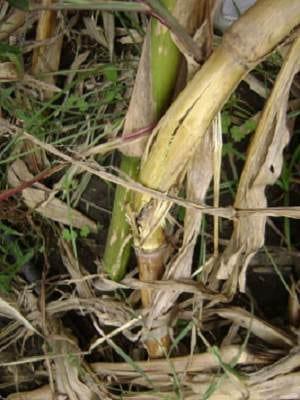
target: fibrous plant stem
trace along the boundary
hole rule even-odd
[[[112,214],[105,250],[103,261],[105,268],[111,279],[118,281],[124,277],[126,271],[132,243],[129,223],[126,218],[126,204],[128,204],[130,200],[130,196],[132,192],[121,186],[117,186],[115,193],[114,203],[113,207]],[[133,179],[137,179],[139,167],[140,162],[139,158],[122,155],[120,170],[129,176]]]
[[[149,60],[150,67],[148,77],[151,88],[150,95],[152,97],[149,102],[153,110],[149,110],[153,116],[153,121],[148,121],[155,123],[160,117],[166,109],[170,101],[176,80],[180,59],[180,53],[173,41],[167,28],[153,17],[150,22],[150,44],[147,56]],[[103,261],[106,271],[113,280],[120,280],[125,274],[130,253],[130,249],[132,242],[130,239],[130,229],[127,217],[126,203],[129,203],[130,196],[130,192],[119,185],[116,190],[112,217],[107,240]],[[140,279],[150,280],[155,280],[160,278],[163,272],[164,265],[162,256],[157,251],[158,247],[164,249],[165,241],[163,230],[161,228],[158,233],[151,237],[151,241],[155,240],[155,255],[147,252],[147,257],[144,252],[149,250],[149,243],[145,242],[142,246],[137,246],[136,250],[139,263]],[[139,166],[139,159],[135,157],[130,157],[123,155],[121,162],[120,169],[132,178],[136,180],[138,174]],[[151,303],[151,291],[148,289],[144,289],[141,294],[143,306],[148,308]],[[174,10],[177,0],[163,0],[163,5],[171,12]],[[147,262],[144,261],[146,256]]]
[[[152,87],[152,96],[151,103],[154,108],[153,114],[156,121],[160,117],[162,113],[166,108],[170,99],[176,78],[180,55],[179,51],[173,42],[167,29],[155,20],[151,19],[150,48],[149,54],[151,67],[149,79]],[[125,275],[130,251],[130,247],[133,242],[127,239],[130,233],[129,224],[126,215],[126,205],[129,201],[130,193],[124,188],[118,186],[116,191],[112,217],[106,246],[103,261],[106,271],[112,279],[119,280]],[[139,159],[136,157],[123,156],[121,161],[120,170],[135,180],[137,176],[139,167]],[[164,5],[171,10],[176,5],[176,0],[164,0]]]
[[[188,163],[212,121],[241,80],[265,57],[300,24],[300,2],[296,0],[288,2],[281,0],[261,0],[243,16],[232,27],[225,35],[221,46],[216,50],[177,98],[154,130],[150,151],[146,156],[140,171],[139,180],[146,186],[164,192],[174,189],[178,190]],[[160,236],[164,228],[166,212],[171,205],[154,200],[147,194],[135,194],[133,207],[137,215],[138,231],[137,243],[141,242],[144,250],[155,254],[163,248]],[[155,229],[149,230],[149,222]],[[277,21],[275,31],[273,24]]]

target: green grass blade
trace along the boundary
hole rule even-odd
[[[46,7],[42,5],[36,1],[31,3],[29,8],[31,11],[34,10],[47,8],[52,9],[64,9],[89,10],[112,11],[137,12],[149,12],[149,7],[144,4],[131,1],[108,1],[86,0],[62,0],[50,6]]]

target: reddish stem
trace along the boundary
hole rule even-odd
[[[128,140],[129,141],[138,137],[143,136],[149,133],[155,128],[156,124],[157,123],[154,123],[146,127],[144,127],[130,133],[124,133],[122,137],[123,140],[126,141]]]
[[[14,188],[8,189],[0,192],[0,202],[3,201],[7,200],[8,198],[13,196],[21,192],[25,189],[31,186],[35,183],[44,179],[52,175],[56,172],[62,169],[66,165],[62,164],[59,164],[49,169],[45,170],[36,176],[32,179],[28,181],[26,181],[22,183],[18,186]]]

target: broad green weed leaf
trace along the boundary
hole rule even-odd
[[[67,229],[66,227],[63,231],[63,239],[65,239],[65,240],[70,242],[77,239],[78,235],[76,231]]]
[[[83,238],[89,237],[88,236],[90,233],[90,228],[87,226],[83,226],[80,231],[80,236]]]
[[[108,66],[103,69],[103,73],[106,79],[112,82],[116,82],[118,78],[118,75],[117,70],[115,66]]]
[[[231,135],[233,139],[235,142],[239,142],[245,138],[245,137],[256,129],[256,122],[253,120],[249,119],[241,126],[233,126],[230,130]]]

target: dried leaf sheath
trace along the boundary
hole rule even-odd
[[[250,147],[240,181],[234,205],[237,209],[266,208],[267,202],[265,192],[266,186],[274,184],[281,172],[283,160],[283,150],[289,140],[289,133],[286,118],[290,87],[294,77],[300,68],[300,39],[296,39],[277,78],[271,94],[265,106],[254,137]],[[254,254],[264,245],[265,235],[266,215],[250,215],[239,218],[234,224],[234,231],[230,242],[221,257],[213,261],[213,266],[208,264],[205,275],[209,274],[209,269],[214,270],[208,279],[212,286],[216,287],[220,281],[224,281],[224,290],[232,295],[235,291],[239,280],[240,289],[245,291],[246,269]]]

